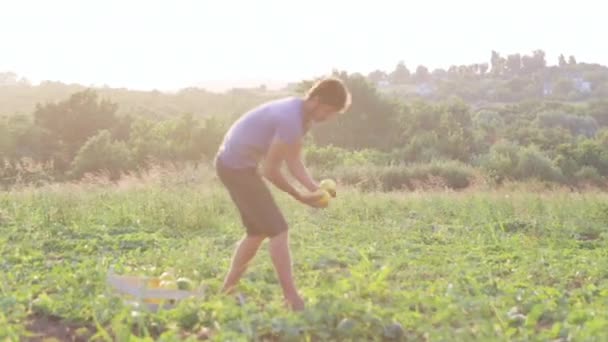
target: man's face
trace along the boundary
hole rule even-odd
[[[315,101],[315,105],[312,111],[311,116],[315,122],[323,122],[328,120],[334,117],[338,113],[338,109],[332,106]]]

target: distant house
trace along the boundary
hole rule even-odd
[[[548,96],[553,94],[553,86],[551,82],[547,81],[545,81],[543,85],[543,94],[544,96]]]
[[[592,89],[592,87],[591,82],[587,81],[586,81],[581,77],[577,77],[572,79],[574,86],[579,92],[584,93],[590,93]]]
[[[390,82],[387,80],[381,80],[377,82],[376,85],[379,88],[385,88],[389,86],[390,86]]]
[[[434,88],[431,84],[427,83],[423,83],[416,85],[416,93],[421,96],[427,96],[432,94],[435,90]]]
[[[289,82],[284,86],[282,90],[287,91],[296,91],[298,89],[299,85],[299,83],[295,82]]]

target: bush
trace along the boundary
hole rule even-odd
[[[519,151],[519,159],[517,167],[517,174],[519,179],[529,179],[531,178],[543,181],[562,182],[564,179],[562,172],[551,160],[535,147],[528,147]]]
[[[36,162],[30,158],[22,158],[13,162],[4,159],[0,159],[0,190],[4,189],[8,189],[18,185],[35,185],[35,186],[47,184],[56,181],[53,165],[51,162],[43,163]]]
[[[306,148],[304,152],[304,157],[306,164],[320,170],[332,170],[340,166],[353,166],[351,167],[370,165],[384,165],[389,163],[390,159],[389,154],[381,152],[377,150],[367,149],[352,151],[330,145],[322,147],[318,147],[313,145]]]
[[[516,177],[516,171],[519,159],[518,155],[519,147],[511,142],[501,141],[491,147],[489,152],[479,158],[476,163],[481,167],[488,177],[499,184],[506,180],[515,179]]]
[[[602,177],[596,168],[592,166],[583,166],[576,172],[574,176],[577,182],[582,183],[588,183],[598,185],[602,183]]]
[[[506,180],[518,180],[535,179],[543,181],[558,182],[563,182],[565,179],[560,168],[554,162],[535,147],[531,146],[530,147],[522,148],[510,142],[501,142],[492,146],[489,153],[478,158],[477,163],[486,174],[487,177],[499,184]]]
[[[420,187],[439,186],[454,189],[461,189],[469,186],[474,176],[474,172],[473,168],[458,161],[434,161],[432,162],[423,164],[403,165],[392,165],[378,166],[374,165],[360,166],[345,166],[337,168],[331,175],[324,172],[323,177],[334,177],[341,183],[355,186],[364,190],[370,190],[391,191],[407,189],[414,189]]]
[[[429,164],[425,165],[421,168],[423,172],[427,172],[432,175],[442,178],[447,186],[454,189],[461,189],[469,186],[475,170],[470,166],[461,162],[453,160],[447,161],[434,161]]]
[[[128,149],[125,143],[112,141],[111,134],[108,130],[102,130],[97,135],[90,138],[79,151],[72,163],[72,167],[70,171],[70,176],[77,178],[82,177],[85,173],[92,172],[105,171],[109,172],[111,179],[117,179],[122,171],[125,171],[131,168],[131,157]]]
[[[560,127],[569,130],[572,135],[582,135],[588,137],[594,137],[599,127],[597,122],[592,116],[581,116],[553,111],[543,111],[537,115],[537,121],[540,128],[549,128]]]

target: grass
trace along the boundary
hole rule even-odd
[[[306,208],[278,193],[277,198],[291,225],[291,243],[297,284],[307,301],[307,310],[301,314],[284,311],[279,289],[266,247],[261,250],[239,287],[247,301],[240,307],[234,298],[217,294],[236,242],[243,235],[238,217],[224,190],[204,173],[158,174],[142,182],[132,179],[116,184],[94,183],[54,185],[36,189],[26,188],[0,194],[0,339],[19,340],[33,331],[53,337],[49,329],[33,329],[37,322],[74,327],[73,336],[94,340],[124,340],[138,336],[140,340],[171,340],[206,338],[214,340],[428,340],[432,341],[511,340],[554,340],[599,341],[608,339],[608,206],[605,193],[552,192],[541,194],[518,192],[478,192],[454,193],[424,192],[366,193],[340,188],[338,197],[326,211]],[[169,267],[207,287],[206,297],[182,302],[176,309],[155,313],[135,312],[105,286],[106,273],[113,264],[120,273],[158,275]]]

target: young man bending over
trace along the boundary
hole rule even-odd
[[[234,253],[230,268],[224,281],[223,292],[231,293],[263,241],[268,237],[270,255],[281,286],[286,304],[294,310],[303,310],[304,302],[297,290],[292,277],[292,267],[288,239],[288,225],[265,183],[264,178],[300,202],[313,207],[318,207],[321,196],[318,191],[319,185],[311,177],[302,161],[302,140],[312,125],[331,119],[337,114],[345,112],[350,106],[351,95],[341,80],[333,78],[326,78],[314,84],[304,97],[289,97],[267,102],[247,112],[232,125],[226,134],[217,154],[215,162],[217,173],[239,211],[246,233]],[[294,177],[307,191],[299,191],[287,181],[281,172],[283,162]]]

